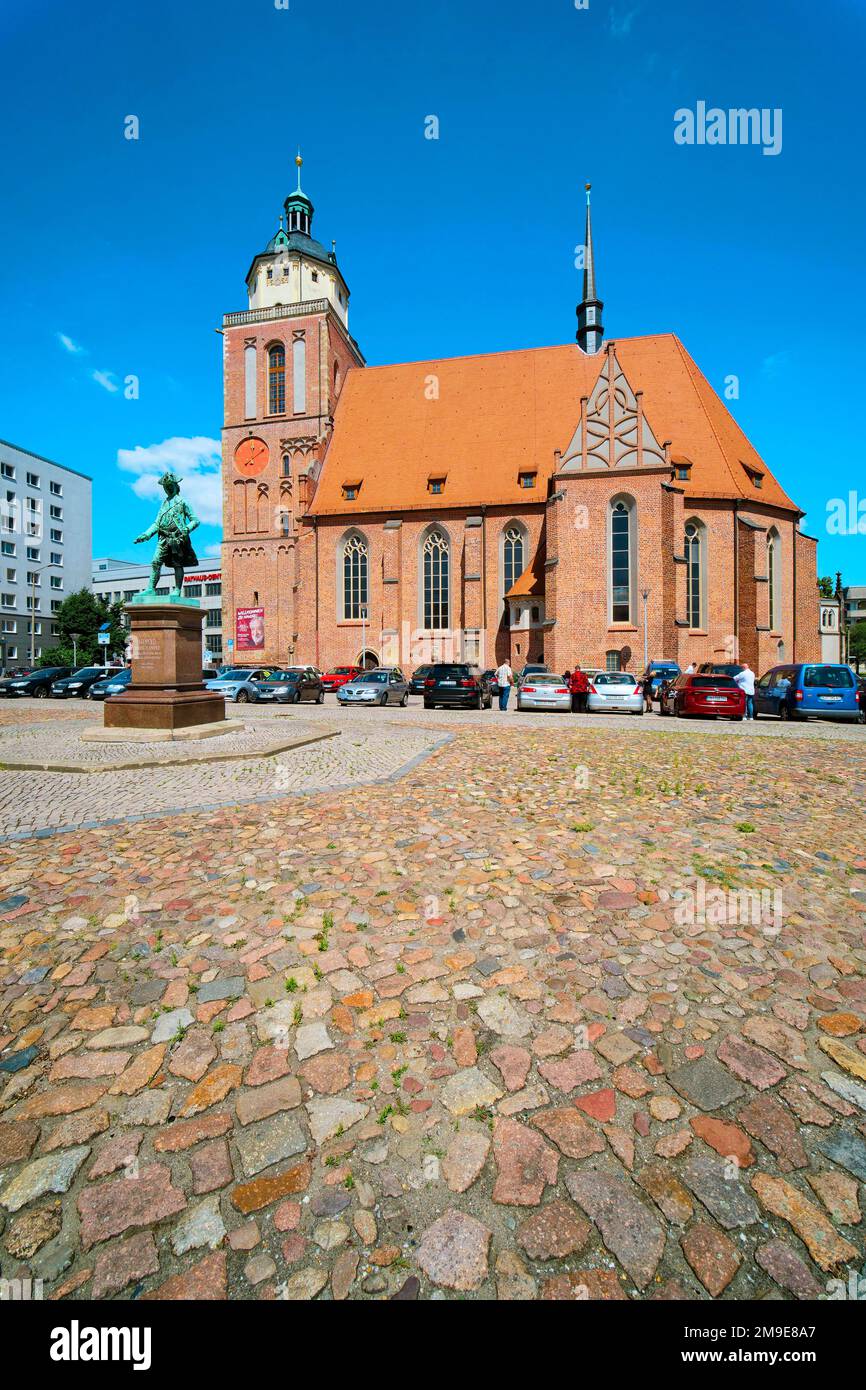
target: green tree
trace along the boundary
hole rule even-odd
[[[834,582],[831,576],[823,576],[818,579],[818,584],[820,596],[826,598],[833,598],[835,589]]]
[[[52,618],[58,625],[59,634],[56,646],[44,651],[37,664],[42,666],[53,665],[82,666],[90,664],[103,664],[105,651],[98,642],[97,635],[100,627],[107,621],[110,625],[109,634],[111,639],[108,649],[109,656],[122,654],[128,639],[128,634],[122,623],[122,607],[120,603],[111,603],[83,588],[67,597]]]
[[[861,619],[852,623],[848,631],[848,648],[849,660],[858,670],[860,665],[866,663],[866,619]]]

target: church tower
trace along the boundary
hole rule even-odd
[[[298,551],[299,522],[311,503],[332,426],[334,409],[348,369],[364,366],[364,358],[348,330],[349,290],[337,261],[335,242],[329,251],[312,236],[313,203],[301,187],[302,158],[297,154],[297,187],[286,197],[278,228],[261,253],[255,255],[246,277],[248,308],[223,316],[224,425],[223,430],[223,621],[225,661],[237,665],[283,665],[307,659],[310,654],[298,650],[301,574]]]
[[[596,297],[594,255],[592,235],[590,199],[591,186],[588,182],[585,186],[586,194],[586,223],[584,253],[583,298],[577,309],[578,328],[576,334],[577,342],[584,352],[591,355],[597,353],[602,346],[604,331],[602,324],[603,302]]]

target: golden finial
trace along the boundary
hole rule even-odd
[[[300,153],[299,149],[295,159],[296,164],[299,168],[303,165],[303,160]]]

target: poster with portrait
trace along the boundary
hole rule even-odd
[[[265,645],[264,626],[264,609],[260,607],[237,609],[236,616],[235,651],[258,651],[263,650]]]

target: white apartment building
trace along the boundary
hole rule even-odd
[[[205,613],[203,632],[203,661],[205,666],[223,664],[222,623],[222,586],[220,565],[205,561],[185,571],[183,589],[184,597],[198,600]],[[107,558],[94,559],[92,566],[91,586],[93,593],[111,602],[126,603],[148,586],[151,574],[151,562],[139,563]],[[164,570],[162,582],[156,592],[161,596],[167,596],[174,583],[173,574]]]
[[[65,597],[89,585],[92,549],[92,478],[0,439],[0,669],[21,668],[56,644],[59,633],[55,615]]]

